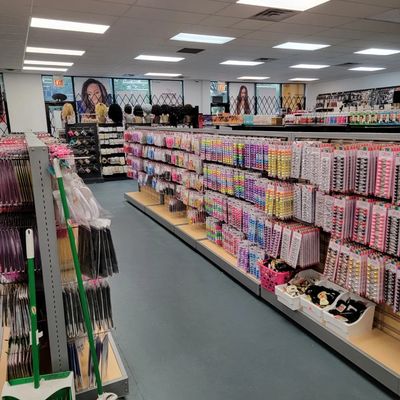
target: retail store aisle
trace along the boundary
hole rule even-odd
[[[283,400],[291,399],[312,400],[362,399],[380,400],[393,398],[370,380],[270,307],[254,297],[181,241],[123,200],[123,194],[136,188],[131,180],[91,185],[100,203],[113,214],[112,230],[120,266],[120,275],[111,279],[115,323],[117,327],[116,338],[130,367],[131,399],[150,400]]]

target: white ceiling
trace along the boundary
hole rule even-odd
[[[238,76],[247,75],[271,76],[270,82],[284,82],[293,77],[319,77],[322,81],[363,76],[363,73],[349,71],[341,66],[315,71],[289,69],[290,65],[301,63],[317,63],[333,65],[348,62],[358,62],[368,66],[382,66],[388,69],[380,73],[399,71],[400,54],[387,57],[358,55],[352,53],[369,47],[400,48],[400,23],[371,20],[383,16],[400,15],[400,0],[333,0],[280,22],[255,21],[248,18],[265,8],[237,4],[235,0],[15,0],[0,0],[0,69],[21,69],[23,61],[25,44],[32,46],[86,50],[86,54],[81,57],[42,55],[29,54],[29,59],[71,61],[76,64],[68,70],[67,75],[120,76],[131,73],[140,78],[145,72],[172,72],[181,73],[188,79],[235,80]],[[28,27],[31,16],[87,22],[112,25],[104,35],[48,30]],[[180,32],[232,36],[238,39],[223,45],[218,45],[169,41],[170,37]],[[182,47],[205,48],[204,52],[197,55],[186,54],[184,61],[177,63],[161,63],[132,60],[138,54],[173,55]],[[272,49],[273,46],[288,41],[299,41],[330,44],[328,48],[313,52]],[[226,59],[252,60],[261,56],[278,59],[256,67],[243,67],[218,65]]]

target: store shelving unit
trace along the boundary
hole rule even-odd
[[[104,159],[108,160],[118,158],[125,159],[125,154],[123,151],[117,150],[123,147],[123,126],[121,124],[109,123],[102,124],[98,123],[98,130],[100,150],[100,156],[103,179],[107,181],[112,180],[116,180],[127,179],[126,172],[115,172],[106,174],[104,168],[107,167],[125,167],[125,160],[123,164],[113,161],[103,162]],[[122,141],[121,144],[117,141]],[[105,155],[104,151],[108,152]],[[109,143],[111,139],[112,143]]]
[[[349,339],[343,339],[325,328],[325,326],[314,321],[300,311],[293,311],[278,301],[276,295],[264,289],[254,277],[236,268],[236,259],[222,248],[207,239],[205,229],[202,230],[183,222],[175,223],[156,210],[163,206],[151,204],[141,192],[125,193],[126,201],[145,213],[209,260],[219,268],[261,299],[280,311],[288,318],[312,334],[394,393],[400,396],[400,341],[380,329],[373,329],[369,334]],[[192,133],[220,134],[251,136],[279,137],[283,140],[295,140],[318,139],[326,141],[336,140],[340,141],[359,140],[399,141],[399,134],[392,129],[379,133],[368,130],[361,132],[333,131],[328,133],[324,132],[304,132],[276,130],[251,132],[246,130],[202,130],[192,129]]]
[[[31,167],[33,192],[34,190],[35,208],[41,257],[44,290],[49,337],[50,359],[53,372],[68,371],[68,362],[67,341],[62,294],[62,286],[57,247],[57,239],[51,177],[48,171],[49,161],[48,147],[32,133],[27,133],[26,137]],[[107,374],[104,380],[104,389],[115,393],[119,396],[123,396],[129,393],[128,377],[117,347],[110,332],[109,362]],[[93,387],[77,393],[77,400],[90,400],[96,396],[96,391]]]

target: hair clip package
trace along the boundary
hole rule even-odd
[[[392,148],[387,148],[379,151],[377,158],[376,177],[376,182],[374,194],[377,197],[385,199],[391,199],[392,194],[392,190],[395,168],[395,154]]]
[[[355,242],[367,245],[370,239],[371,226],[372,214],[372,208],[374,201],[370,199],[365,199],[361,198],[356,200],[354,216],[354,221],[352,239]]]
[[[385,251],[386,236],[386,232],[387,220],[388,216],[389,204],[381,202],[382,203],[374,203],[372,207],[371,224],[371,228],[370,241],[369,245],[373,248],[380,251]]]
[[[377,157],[378,153],[377,146],[372,144],[367,144],[369,145],[364,146],[357,150],[356,157],[356,166],[355,187],[354,189],[355,193],[366,196],[372,195],[374,193],[375,185],[376,173]]]
[[[331,232],[333,237],[344,239],[349,239],[352,237],[353,227],[353,221],[355,204],[356,198],[349,196],[339,196],[334,198],[332,224],[332,228]]]

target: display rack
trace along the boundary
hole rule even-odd
[[[98,130],[100,149],[100,155],[102,175],[105,180],[113,180],[126,179],[125,156],[123,149],[123,134],[124,130],[122,124],[108,123],[102,124],[98,123]]]
[[[77,163],[77,174],[87,183],[99,182],[103,181],[102,177],[100,161],[100,153],[98,131],[96,123],[78,123],[74,124],[66,124],[66,136],[67,142],[72,149]],[[70,135],[69,132],[75,132],[77,135]]]
[[[174,222],[158,211],[162,208],[156,205],[145,195],[140,192],[125,193],[125,200],[146,214],[212,262],[212,263],[261,299],[271,305],[297,324],[312,334],[396,394],[400,396],[400,364],[398,360],[400,352],[400,341],[383,330],[374,329],[366,335],[345,339],[328,330],[325,326],[314,321],[300,311],[293,311],[278,301],[276,295],[263,289],[258,281],[252,276],[236,268],[236,259],[222,248],[207,239],[205,229],[201,230],[181,221]],[[208,134],[250,136],[280,137],[281,139],[290,141],[312,139],[320,139],[327,142],[332,140],[343,141],[361,140],[398,141],[398,133],[392,130],[381,132],[375,132],[368,130],[361,132],[302,132],[277,130],[252,132],[247,130],[202,130],[194,129],[190,132],[195,132]]]
[[[68,363],[67,340],[62,297],[62,286],[57,247],[57,239],[51,177],[48,171],[49,161],[48,147],[32,133],[27,133],[26,138],[30,159],[37,225],[41,257],[43,280],[48,326],[51,367],[53,372],[65,371],[69,369]],[[109,351],[111,362],[108,368],[108,373],[104,383],[104,390],[114,392],[120,397],[125,396],[129,391],[128,377],[117,347],[110,332],[110,346]],[[90,388],[77,393],[77,399],[82,400],[93,399],[96,395],[96,388]]]

